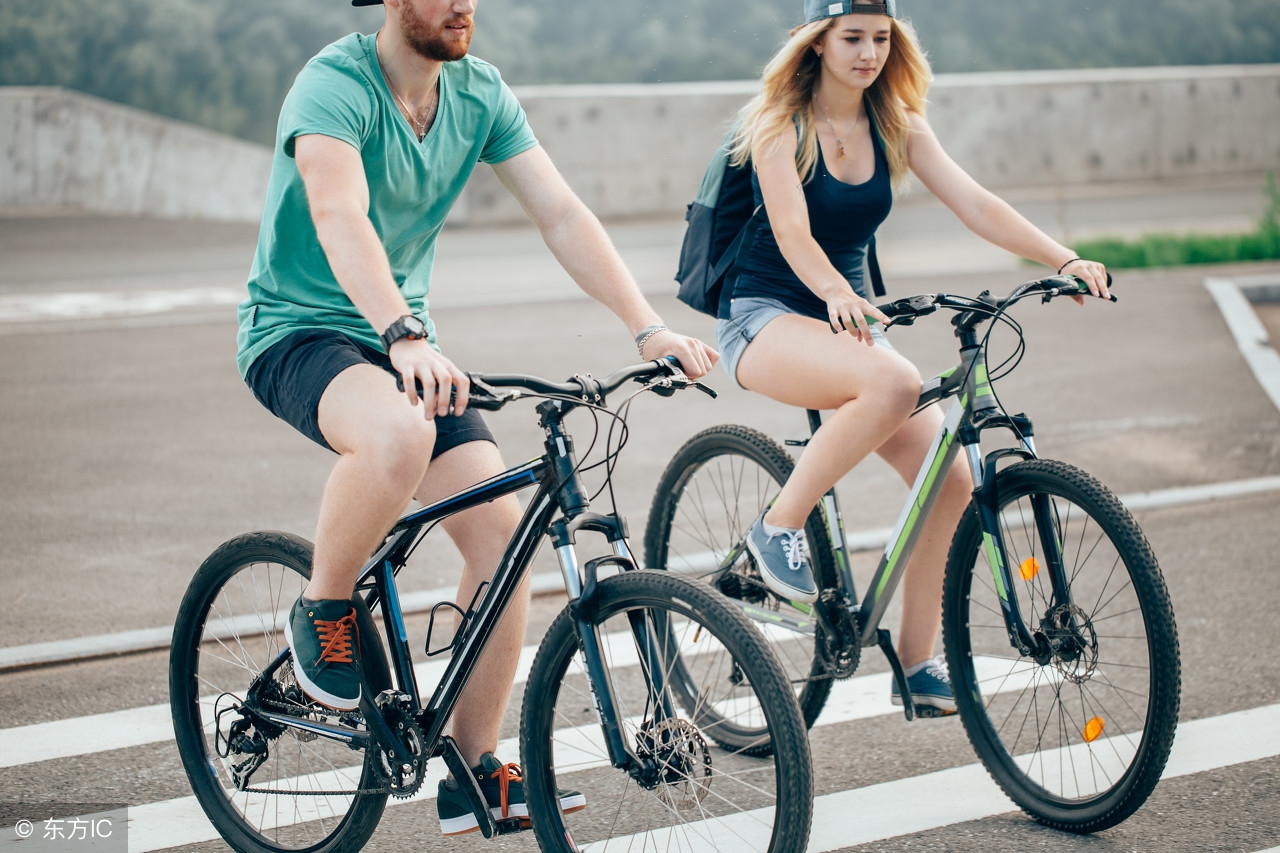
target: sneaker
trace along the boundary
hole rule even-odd
[[[766,585],[776,593],[792,601],[811,603],[818,599],[818,589],[814,580],[803,531],[784,528],[775,528],[776,532],[771,535],[764,530],[764,512],[751,526],[746,539],[747,548],[756,561],[758,569]]]
[[[948,714],[956,712],[957,708],[952,690],[948,672],[942,657],[927,660],[905,670],[908,686],[912,694],[913,702],[916,706],[928,706]],[[891,700],[892,704],[902,706],[902,699],[897,681],[892,679]]]
[[[527,826],[529,821],[520,768],[515,764],[503,764],[491,753],[484,753],[479,766],[472,769],[495,821],[517,817]],[[440,781],[436,801],[442,834],[448,836],[478,831],[479,826],[460,784],[451,778]],[[558,790],[561,812],[567,814],[586,808],[585,796],[577,791]]]
[[[354,609],[348,600],[325,600],[305,604],[301,598],[295,604],[285,625],[285,637],[289,646],[295,676],[303,692],[314,701],[338,711],[349,711],[358,708],[361,696],[359,674],[354,657],[357,634]]]

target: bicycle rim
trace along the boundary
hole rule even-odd
[[[290,728],[251,728],[243,733],[267,746],[267,757],[245,786],[260,792],[237,790],[231,769],[251,756],[227,746],[226,738],[239,714],[233,708],[246,700],[250,685],[285,649],[283,625],[292,604],[305,586],[310,569],[310,544],[285,534],[254,534],[229,542],[212,555],[194,578],[179,617],[171,663],[171,694],[180,751],[195,793],[216,828],[235,849],[259,851],[327,851],[358,836],[361,844],[376,825],[387,795],[320,794],[316,792],[346,792],[381,787],[371,758],[335,741]],[[304,712],[305,719],[330,724],[354,724],[308,702],[299,692],[289,661],[278,667],[263,695],[270,696],[271,709]],[[360,649],[369,669],[370,641],[381,652],[368,611],[360,605]],[[384,660],[370,668],[375,684],[389,685]]]
[[[526,693],[522,734],[526,780],[534,826],[544,850],[575,849],[564,840],[593,851],[803,851],[807,839],[812,797],[807,741],[793,697],[759,635],[741,615],[710,598],[715,593],[687,581],[659,575],[657,579],[631,576],[603,581],[598,630],[625,743],[639,756],[651,758],[658,769],[658,779],[638,780],[611,766],[568,611],[552,625],[533,668],[539,684],[548,686],[541,694]],[[713,732],[699,724],[706,706],[684,707],[674,690],[659,690],[641,663],[631,624],[638,617],[652,634],[659,664],[653,669],[668,685],[676,659],[694,660],[725,672],[725,691],[700,701],[715,705],[716,716],[759,727],[774,749],[765,758],[716,746]],[[562,816],[551,805],[555,787],[583,792],[588,802],[585,810]],[[736,686],[729,690],[729,672],[737,668]]]
[[[948,570],[946,601],[962,605],[947,618],[947,648],[959,708],[972,742],[995,779],[1023,809],[1046,824],[1076,831],[1092,831],[1116,824],[1137,809],[1153,789],[1168,757],[1178,712],[1180,671],[1172,610],[1156,560],[1136,523],[1108,491],[1086,474],[1063,464],[1038,460],[1013,466],[999,475],[1001,531],[1014,588],[1003,592],[1016,600],[1027,626],[1059,640],[1062,650],[1045,663],[1020,655],[1010,644],[1001,613],[1001,592],[993,578],[975,514],[968,513],[957,534]],[[1049,503],[1052,535],[1060,545],[1072,607],[1055,602],[1042,537],[1032,510],[1037,495]]]
[[[718,426],[696,435],[676,454],[660,482],[650,515],[646,537],[646,565],[702,580],[730,598],[752,608],[748,612],[766,634],[793,687],[808,726],[816,720],[831,689],[831,679],[817,649],[824,640],[821,625],[811,618],[807,605],[795,605],[765,588],[754,559],[743,545],[748,528],[777,495],[794,466],[792,458],[769,437],[743,426]],[[819,585],[825,588],[836,585],[832,553],[822,514],[815,509],[805,526],[807,545]],[[694,696],[704,687],[693,678],[682,678],[684,689]],[[779,625],[804,623],[804,631],[790,630]],[[746,731],[731,742],[736,746],[752,734]]]

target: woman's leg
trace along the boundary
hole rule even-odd
[[[925,524],[906,568],[903,580],[903,616],[897,643],[897,651],[904,667],[909,668],[932,657],[941,621],[941,596],[946,558],[955,529],[970,499],[973,487],[970,472],[963,460],[957,459],[948,473]],[[940,408],[934,405],[912,417],[876,451],[894,468],[909,486],[913,483],[943,419]]]
[[[765,519],[777,527],[800,528],[816,503],[843,475],[902,428],[918,400],[921,381],[917,369],[901,355],[883,346],[869,347],[854,340],[848,333],[833,334],[825,322],[793,314],[777,317],[761,330],[744,352],[737,369],[737,380],[745,387],[783,403],[809,409],[835,410],[810,441]]]

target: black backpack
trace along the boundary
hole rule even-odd
[[[732,296],[732,271],[751,246],[758,228],[765,218],[763,207],[754,207],[750,161],[738,167],[731,164],[729,149],[734,132],[730,131],[707,168],[696,198],[687,208],[686,219],[688,224],[682,244],[676,280],[679,284],[677,298],[697,311],[713,316],[727,316],[728,303]],[[875,296],[882,297],[885,292],[872,238],[867,249],[867,264]]]

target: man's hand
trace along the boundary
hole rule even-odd
[[[418,405],[417,385],[420,381],[423,391],[424,415],[427,419],[450,414],[460,415],[465,411],[469,394],[469,378],[447,358],[433,349],[427,341],[402,338],[391,345],[388,355],[392,365],[401,378],[405,392],[411,405]],[[450,404],[456,387],[456,396]]]
[[[691,379],[696,380],[706,375],[720,358],[718,352],[700,340],[679,334],[670,330],[663,330],[652,335],[644,344],[641,354],[642,358],[653,360],[673,355],[679,362],[686,375]]]

